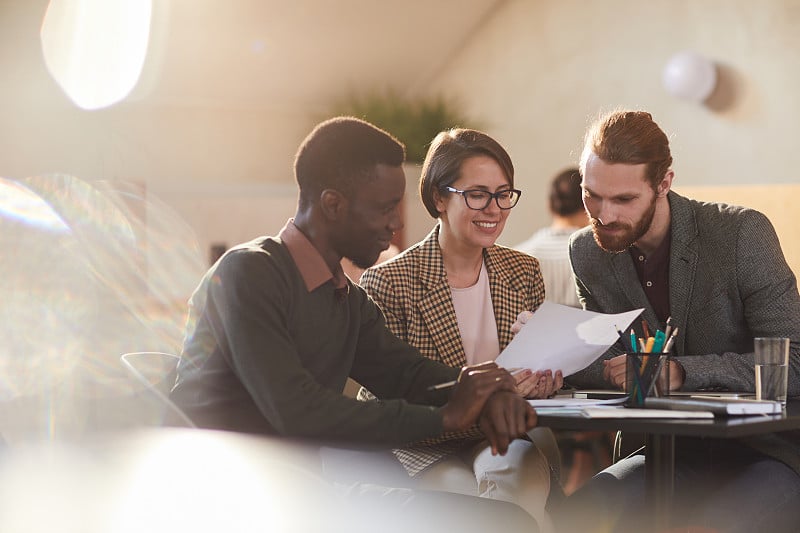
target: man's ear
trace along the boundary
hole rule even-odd
[[[327,219],[331,221],[341,220],[347,212],[348,206],[348,200],[340,191],[333,189],[325,189],[320,194],[320,205],[322,212]]]
[[[671,189],[672,181],[674,177],[674,170],[669,169],[665,174],[662,180],[657,187],[657,197],[665,197]]]

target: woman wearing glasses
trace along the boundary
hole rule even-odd
[[[536,259],[528,255],[496,244],[511,210],[517,203],[522,192],[514,188],[512,161],[503,147],[485,133],[467,129],[454,129],[437,134],[424,161],[420,182],[420,195],[429,214],[439,221],[427,237],[387,263],[366,270],[360,283],[384,311],[388,325],[396,335],[418,348],[423,355],[456,367],[494,359],[512,338],[511,327],[521,310],[536,310],[544,299],[544,284]],[[542,531],[552,531],[545,509],[551,479],[547,460],[530,440],[516,439],[505,457],[495,456],[478,430],[420,443],[393,452],[422,488],[457,492],[510,501],[522,506],[539,521]],[[516,374],[518,393],[533,399],[552,395],[562,384],[561,372],[532,372],[526,369]],[[369,394],[362,390],[359,396],[363,399]]]

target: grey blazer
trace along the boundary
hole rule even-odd
[[[683,390],[696,390],[702,388],[724,388],[736,391],[754,391],[753,337],[762,336],[791,337],[791,347],[788,392],[790,396],[800,395],[800,298],[795,277],[785,261],[776,233],[766,216],[752,209],[715,203],[697,202],[670,191],[668,198],[671,210],[671,254],[669,267],[670,311],[676,326],[680,328],[673,351],[687,372]],[[612,313],[644,308],[643,316],[652,327],[665,327],[657,318],[642,289],[629,253],[609,254],[598,247],[589,227],[571,236],[569,252],[581,303],[588,310]],[[570,377],[568,381],[578,387],[606,387],[602,374],[602,361],[598,360],[586,369]],[[609,358],[623,352],[619,342],[600,359]]]

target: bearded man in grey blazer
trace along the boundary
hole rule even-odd
[[[674,176],[668,138],[648,113],[640,111],[615,111],[600,118],[588,130],[580,163],[584,203],[592,225],[571,236],[570,259],[583,308],[610,314],[644,307],[643,318],[654,328],[664,329],[668,316],[679,332],[673,350],[677,363],[670,366],[670,389],[754,391],[753,337],[791,337],[788,396],[800,396],[800,298],[795,277],[785,260],[774,228],[763,214],[747,208],[690,200],[671,191]],[[739,440],[676,438],[675,526],[707,526],[722,531],[796,531],[800,520],[800,431]],[[612,530],[611,523],[626,530],[640,530],[636,520],[646,518],[642,501],[644,457],[640,455],[617,462],[569,498],[562,513],[564,530]],[[565,380],[578,387],[623,388],[625,370],[624,350],[620,343],[587,368]]]

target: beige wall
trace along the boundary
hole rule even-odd
[[[798,183],[793,170],[800,162],[795,132],[800,102],[795,91],[800,82],[800,2],[796,0],[648,0],[508,0],[498,4],[439,71],[425,72],[414,89],[422,94],[444,92],[463,104],[467,112],[509,148],[517,168],[517,185],[525,191],[521,205],[514,211],[501,242],[514,245],[548,220],[544,198],[545,183],[554,172],[577,160],[582,135],[588,121],[601,109],[626,106],[648,109],[670,135],[675,159],[676,185]],[[295,207],[290,165],[297,146],[326,103],[292,107],[283,102],[262,102],[257,106],[243,106],[232,93],[231,101],[214,103],[190,98],[178,105],[148,98],[147,86],[154,84],[152,72],[129,101],[107,110],[85,112],[75,109],[45,72],[37,34],[47,0],[0,1],[0,63],[4,67],[0,90],[0,176],[17,178],[50,172],[65,172],[86,179],[124,179],[142,182],[188,219],[203,244],[214,241],[233,242],[278,229]],[[672,53],[690,48],[721,63],[721,90],[707,106],[674,99],[661,86],[661,69]],[[416,176],[409,176],[409,242],[423,237],[432,224],[413,195]],[[192,75],[196,67],[187,62],[186,73],[169,72],[170,78]],[[198,49],[196,61],[201,61],[205,51]]]
[[[746,205],[764,213],[769,218],[778,234],[785,257],[796,276],[800,276],[800,228],[797,224],[797,200],[800,196],[800,184],[786,185],[770,184],[766,185],[687,186],[675,187],[676,192],[702,201],[722,202],[734,205]]]
[[[464,103],[470,113],[484,119],[485,129],[508,147],[517,168],[517,185],[526,192],[508,223],[502,241],[514,245],[548,220],[544,199],[545,183],[556,171],[578,159],[584,128],[599,110],[620,106],[647,109],[671,137],[677,186],[691,185],[799,183],[795,170],[800,163],[796,132],[800,106],[797,90],[800,78],[800,4],[797,0],[651,0],[644,2],[625,0],[516,0],[506,2],[493,18],[464,44],[463,50],[425,90],[446,92]],[[661,84],[661,70],[671,55],[686,48],[703,54],[721,64],[721,92],[713,95],[709,106],[678,100],[665,92]]]

